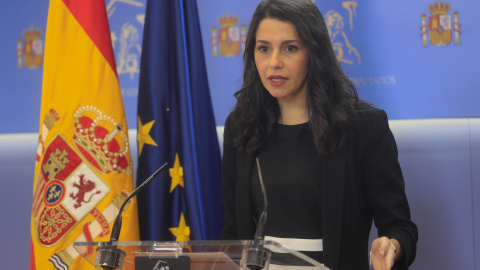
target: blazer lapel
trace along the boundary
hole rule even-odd
[[[324,248],[324,261],[325,265],[333,269],[338,269],[340,260],[340,252],[343,222],[343,213],[345,186],[345,170],[346,154],[345,147],[342,147],[341,149],[324,157],[322,161],[322,188],[321,192],[322,196],[322,228]]]

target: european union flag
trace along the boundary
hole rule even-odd
[[[218,239],[223,225],[223,209],[220,192],[221,176],[221,158],[209,90],[197,9],[195,0],[155,0],[147,2],[143,41],[138,102],[138,149],[137,186],[167,161],[171,169],[163,173],[138,195],[141,240],[177,241]]]

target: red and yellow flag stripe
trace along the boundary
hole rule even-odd
[[[85,249],[81,254],[73,248],[73,242],[82,241],[108,241],[112,224],[120,206],[134,189],[132,162],[130,152],[127,126],[110,37],[110,33],[104,0],[50,0],[46,35],[39,142],[35,172],[31,228],[31,269],[88,269],[89,263],[82,256],[92,256],[93,249]],[[137,206],[136,199],[132,199],[123,215],[121,241],[134,241],[139,239]],[[130,266],[125,264],[124,269]]]

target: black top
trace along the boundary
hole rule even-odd
[[[322,239],[321,224],[321,201],[319,196],[321,188],[320,180],[321,160],[313,141],[312,133],[307,123],[296,125],[283,125],[279,124],[275,127],[274,138],[268,141],[258,155],[267,197],[268,210],[267,215],[267,223],[265,229],[265,235],[281,238]],[[252,198],[252,211],[257,222],[263,210],[264,203],[260,185],[257,167],[255,165],[252,174],[252,182],[251,186]],[[321,252],[310,253],[306,251],[306,254],[318,260],[322,260]]]

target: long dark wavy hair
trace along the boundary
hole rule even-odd
[[[267,18],[293,23],[302,42],[308,47],[309,53],[308,73],[306,77],[307,87],[307,107],[310,119],[309,124],[314,136],[314,142],[320,154],[328,154],[342,147],[352,132],[352,122],[355,112],[355,108],[359,101],[357,92],[353,84],[342,71],[331,44],[328,31],[323,17],[316,5],[309,0],[264,0],[258,6],[253,15],[246,38],[245,49],[243,57],[244,63],[243,84],[241,89],[235,93],[237,101],[233,111],[233,116],[239,129],[238,136],[233,142],[238,149],[252,153],[259,149],[273,132],[280,115],[280,110],[277,100],[269,94],[263,85],[255,64],[254,56],[257,28],[261,21]]]

